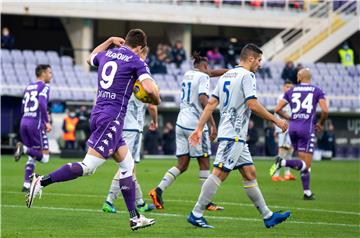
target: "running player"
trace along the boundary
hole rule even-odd
[[[276,127],[275,129],[278,142],[278,155],[283,158],[286,159],[291,159],[293,153],[293,149],[288,131],[287,131],[283,133],[282,132],[280,128]],[[280,176],[280,170],[276,171],[274,175],[272,177],[272,181],[276,182],[279,181],[286,181],[295,180],[296,178],[295,176],[291,174],[290,169],[291,168],[284,168],[285,172],[283,177]],[[278,103],[281,100],[286,92],[293,87],[293,83],[290,81],[285,81],[283,87],[283,94],[279,95],[278,99]],[[291,115],[291,111],[289,106],[287,106],[282,110]]]
[[[41,195],[42,188],[53,183],[62,182],[75,179],[82,176],[92,175],[98,167],[104,163],[108,157],[112,157],[115,161],[119,163],[120,171],[120,176],[119,185],[130,216],[130,226],[133,231],[154,224],[155,220],[146,218],[138,213],[135,203],[135,185],[133,178],[134,161],[123,138],[122,133],[123,125],[129,99],[132,93],[132,89],[136,79],[140,80],[142,85],[154,104],[160,104],[160,97],[146,64],[142,61],[138,55],[147,44],[147,38],[144,32],[139,29],[133,29],[128,32],[125,40],[119,37],[112,37],[107,40],[94,49],[88,59],[88,63],[98,68],[98,88],[97,99],[90,118],[91,135],[87,142],[89,148],[83,162],[71,163],[67,164],[55,171],[45,176],[42,176],[34,174],[31,184],[26,206],[31,207],[33,200],[38,194]],[[113,44],[121,48],[106,50]]]
[[[127,111],[125,119],[123,131],[123,135],[124,139],[130,150],[135,163],[140,163],[140,153],[141,147],[142,135],[144,124],[144,119],[146,108],[146,104],[139,100],[132,94],[129,100],[128,105]],[[114,202],[118,197],[121,191],[118,185],[120,177],[120,168],[115,175],[110,186],[109,192],[105,202],[102,209],[104,212],[115,213],[117,212],[116,208],[113,205]],[[133,177],[135,183],[136,195],[136,202],[137,208],[140,212],[151,211],[156,207],[152,204],[145,203],[140,185],[138,182],[134,172]],[[150,123],[149,130],[156,130],[158,125],[157,120],[157,106],[150,104],[149,103],[147,107],[152,120]],[[140,55],[140,58],[145,61],[148,53],[149,49],[148,47],[144,47]]]
[[[194,208],[186,220],[193,225],[203,228],[212,228],[203,217],[206,206],[212,199],[220,185],[227,177],[232,170],[238,169],[243,178],[244,188],[248,196],[263,217],[266,228],[272,227],[284,221],[290,216],[290,212],[280,213],[271,211],[267,206],[256,181],[256,174],[254,165],[246,143],[246,138],[251,111],[263,118],[274,123],[284,131],[286,131],[288,126],[286,122],[277,118],[266,110],[257,100],[255,72],[260,68],[262,55],[262,51],[254,44],[247,44],[242,49],[240,55],[240,65],[221,76],[213,93],[199,120],[196,130],[190,135],[189,140],[192,146],[196,146],[201,142],[203,130],[206,122],[219,104],[221,117],[220,122],[218,140],[220,142],[214,164],[214,168],[212,173],[206,180],[202,187],[200,195]]]
[[[25,90],[22,103],[22,117],[20,125],[20,134],[22,142],[18,142],[16,146],[16,150],[14,155],[15,161],[20,161],[22,154],[28,154],[28,161],[26,162],[24,180],[22,192],[29,192],[30,184],[30,177],[33,173],[36,165],[36,161],[43,163],[47,163],[49,160],[49,149],[48,140],[46,132],[50,132],[52,128],[49,119],[47,109],[50,88],[48,84],[52,78],[52,70],[50,65],[38,65],[35,70],[35,73],[37,80],[28,85]]]
[[[289,90],[275,108],[275,112],[285,119],[290,120],[289,133],[294,150],[298,153],[299,160],[285,160],[280,157],[277,157],[275,163],[270,170],[270,174],[273,175],[280,167],[288,167],[300,171],[304,194],[304,200],[314,200],[315,198],[310,189],[310,171],[314,149],[315,139],[315,131],[319,131],[321,130],[328,115],[328,108],[323,91],[318,87],[311,84],[311,74],[310,69],[306,68],[300,70],[297,75],[297,80],[299,84]],[[321,109],[321,117],[316,125],[316,110],[318,103]],[[291,110],[291,116],[281,110],[289,103]]]
[[[164,202],[162,198],[162,195],[166,188],[172,184],[178,176],[187,170],[190,162],[190,158],[197,158],[199,166],[199,173],[200,187],[202,185],[210,173],[210,166],[209,157],[211,153],[210,139],[212,142],[216,137],[217,133],[215,121],[210,114],[209,121],[211,133],[209,137],[209,130],[207,126],[205,126],[201,143],[194,148],[188,143],[188,137],[195,128],[201,114],[208,101],[210,79],[208,73],[212,76],[219,76],[228,71],[224,69],[214,70],[209,72],[207,58],[203,57],[196,53],[194,53],[194,69],[187,71],[184,76],[182,83],[182,89],[180,109],[176,124],[176,155],[178,159],[177,165],[171,168],[167,171],[157,187],[150,191],[150,195],[157,209],[164,209]],[[207,205],[207,209],[212,210],[223,210],[223,207],[220,207],[213,203],[209,202]]]

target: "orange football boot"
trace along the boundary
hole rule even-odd
[[[285,179],[280,176],[272,176],[272,181],[276,182],[283,181],[285,181],[283,180]]]
[[[164,209],[163,203],[162,196],[160,192],[157,190],[161,190],[157,188],[153,188],[155,189],[152,189],[149,193],[150,196],[153,201],[153,203],[157,209]]]

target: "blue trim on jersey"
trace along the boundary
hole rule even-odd
[[[143,132],[137,129],[123,129],[123,131],[132,132],[136,132],[141,133]]]
[[[251,99],[256,99],[258,98],[254,95],[252,96],[250,96],[245,99],[245,103],[246,102]]]
[[[232,141],[237,142],[246,143],[246,141],[241,139],[230,138],[222,137],[218,137],[217,141],[219,142],[224,141]]]
[[[209,95],[205,93],[199,93],[198,95],[199,97],[203,95],[208,97],[209,99]]]
[[[218,101],[219,99],[219,97],[213,94],[211,96],[217,99]]]

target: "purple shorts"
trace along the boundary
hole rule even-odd
[[[20,129],[20,133],[21,139],[24,145],[30,148],[36,149],[39,150],[47,150],[49,149],[48,138],[46,132],[39,126],[39,122],[36,120],[21,120]]]
[[[312,154],[314,152],[315,142],[316,141],[314,132],[308,132],[310,131],[299,128],[301,129],[294,130],[290,128],[289,131],[289,135],[293,146],[295,151],[302,152],[310,153]]]
[[[108,158],[114,154],[118,149],[120,147],[126,144],[122,136],[122,132],[123,124],[118,120],[97,114],[98,115],[92,115],[90,119],[90,124],[91,134],[87,142],[87,145],[95,150],[99,153],[105,158]]]

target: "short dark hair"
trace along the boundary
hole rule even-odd
[[[203,62],[207,63],[208,61],[209,60],[205,57],[199,55],[201,54],[198,52],[193,52],[192,58],[194,59],[194,66],[195,66]]]
[[[293,84],[293,82],[289,80],[285,80],[283,85],[292,84]]]
[[[40,77],[42,73],[48,69],[49,68],[51,68],[51,66],[47,64],[41,64],[37,65],[37,66],[35,70],[35,73],[36,77]]]
[[[263,54],[262,50],[256,45],[252,43],[248,43],[250,44],[246,44],[242,49],[240,54],[240,58],[241,60],[245,60],[248,59],[249,56],[253,56],[257,57],[262,54]]]
[[[125,40],[125,44],[131,47],[132,48],[134,48],[138,46],[144,47],[147,46],[147,37],[144,31],[140,29],[131,29],[127,34]]]

